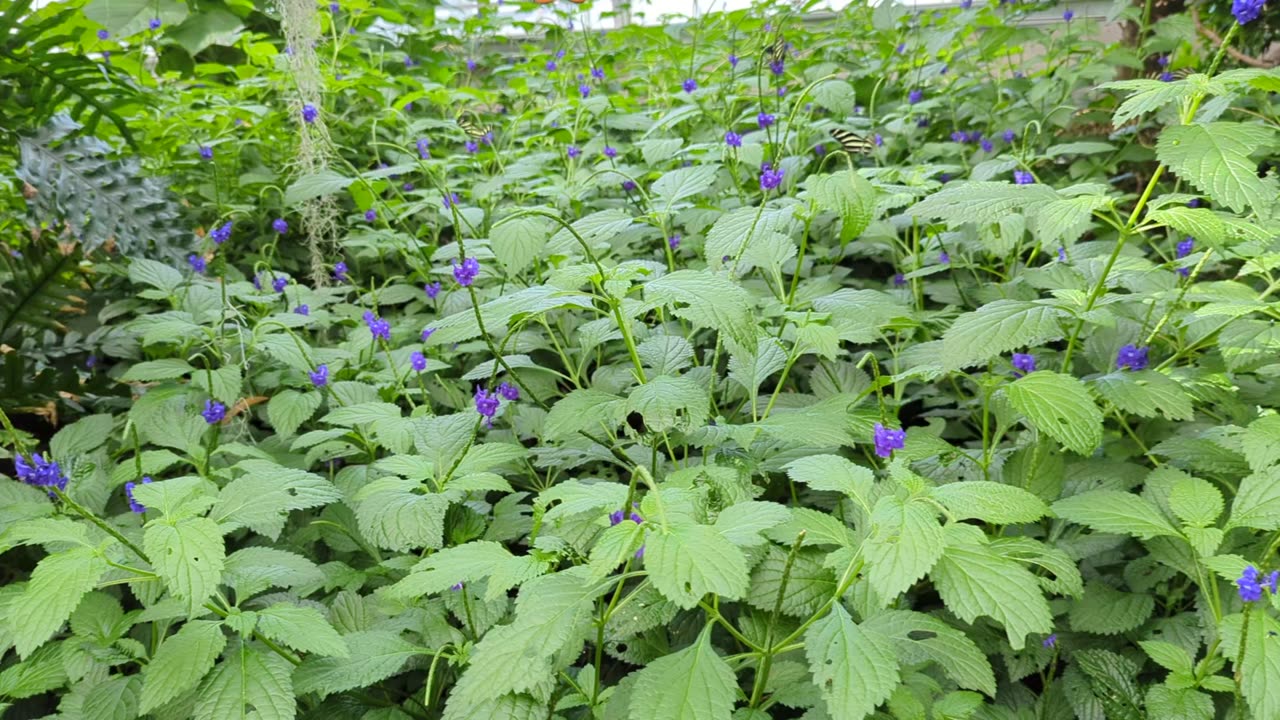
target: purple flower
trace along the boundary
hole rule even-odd
[[[204,409],[201,413],[207,424],[213,425],[221,422],[225,417],[227,408],[224,404],[215,400],[206,400]]]
[[[312,103],[307,103],[303,105],[301,113],[304,121],[309,124],[314,123],[318,116],[318,110]]]
[[[152,18],[149,22],[148,26],[150,30],[154,31],[158,30],[162,26],[162,22],[160,18]]]
[[[492,427],[492,419],[496,413],[500,403],[500,397],[495,393],[491,393],[479,387],[476,390],[474,397],[475,406],[478,413],[483,416],[488,427]]]
[[[213,159],[214,155],[213,149],[209,146],[200,146],[199,150],[199,154],[202,159],[208,161]]]
[[[1033,176],[1029,171],[1019,170],[1014,170],[1013,175],[1015,184],[1022,185],[1032,184],[1036,181]]]
[[[962,143],[966,142],[967,137],[966,133],[959,131],[955,131],[951,133],[950,138],[953,142]]]
[[[348,267],[346,263],[342,261],[340,261],[334,265],[333,276],[336,281],[341,282],[348,282]]]
[[[901,449],[905,446],[905,431],[886,428],[880,423],[875,423],[874,428],[873,438],[876,454],[881,458],[890,458],[894,450]]]
[[[1055,648],[1057,641],[1057,637],[1056,633],[1054,633],[1045,638],[1042,642],[1042,646],[1046,648]]]
[[[569,146],[566,151],[567,158],[573,159],[579,157],[581,154],[581,149],[575,146]]]
[[[989,153],[993,152],[994,146],[992,142],[988,139],[983,139],[980,143],[980,147],[984,152]]]
[[[553,72],[557,70],[558,66],[556,60],[547,60],[544,67],[547,72]]]
[[[1069,22],[1073,19],[1074,13],[1070,8],[1064,11],[1062,16],[1064,21]]]
[[[581,97],[584,99],[590,95],[591,89],[589,85],[583,83],[578,87]]]
[[[960,5],[961,9],[967,10],[971,8],[974,0],[961,0]]]
[[[289,228],[288,222],[281,218],[277,218],[272,223],[272,228],[279,234],[283,234],[287,232]]]
[[[1260,571],[1255,567],[1251,565],[1245,568],[1241,576],[1236,582],[1241,600],[1246,603],[1259,601],[1262,597],[1262,587],[1259,581]]]
[[[1170,64],[1171,60],[1168,55],[1163,55],[1157,58],[1157,62],[1160,67],[1166,67]]]
[[[609,514],[610,525],[615,526],[621,523],[625,516],[625,512],[622,510],[617,510]]]
[[[605,74],[602,68],[597,67],[593,67],[590,72],[591,77],[599,81],[605,81]]]
[[[364,217],[367,222],[372,223],[376,221],[377,217],[377,211],[373,208],[367,209],[364,214]]]
[[[758,113],[757,120],[758,124],[761,129],[767,128],[774,124],[776,119],[774,115],[764,112]]]
[[[36,453],[31,456],[29,463],[21,454],[15,454],[14,463],[19,480],[27,484],[40,487],[54,487],[64,491],[69,480],[62,472],[58,462],[51,460],[46,460],[42,454]]]
[[[416,148],[420,158],[424,160],[429,159],[430,156],[429,151],[429,147],[430,143],[428,138],[421,138],[416,141]]]
[[[298,315],[305,316],[309,316],[309,306],[305,304],[301,304],[295,308],[293,312]]]
[[[942,251],[939,255],[939,263],[944,264],[950,264],[950,259],[949,255],[946,251]]]
[[[257,291],[262,291],[262,273],[256,273],[252,280],[253,285]]]
[[[507,400],[513,402],[518,400],[520,396],[519,389],[515,386],[506,382],[502,382],[497,389],[498,394]]]
[[[147,508],[143,505],[135,500],[133,493],[138,483],[130,481],[125,484],[125,491],[129,506],[131,511],[138,514],[144,513]],[[148,476],[144,476],[140,479],[142,484],[151,484],[152,478]]]
[[[785,71],[785,64],[782,59],[770,61],[769,66],[770,71],[776,76],[782,75]]]
[[[670,250],[674,251],[679,248],[682,238],[681,234],[674,234],[667,239]]]
[[[1126,368],[1130,370],[1137,371],[1145,369],[1148,364],[1148,359],[1149,347],[1139,347],[1133,344],[1126,344],[1118,351],[1117,358],[1117,366],[1121,368]]]
[[[461,591],[463,588],[463,582],[458,582],[450,587],[450,591]]]
[[[742,137],[734,131],[727,131],[724,138],[726,144],[731,147],[741,147],[742,143]]]
[[[442,203],[444,208],[448,209],[453,207],[460,202],[460,196],[455,192],[443,197]]]
[[[637,187],[636,183],[632,180],[628,179],[629,180],[624,180],[621,184],[622,190],[629,192],[636,189]]]
[[[466,257],[460,265],[456,260],[453,263],[453,276],[460,286],[465,287],[469,287],[477,276],[480,270],[480,265],[477,259],[473,257]]]
[[[611,159],[616,157],[617,153],[616,149],[610,146],[605,146],[603,150],[604,156]]]
[[[1012,365],[1015,371],[1013,376],[1019,377],[1036,371],[1036,360],[1033,354],[1027,353],[1013,353],[1012,358]]]
[[[892,279],[893,285],[896,287],[900,287],[906,284],[905,274],[899,272],[894,275]]]
[[[1188,236],[1182,241],[1177,244],[1176,249],[1176,258],[1181,259],[1187,257],[1194,250],[1194,239]]]
[[[427,327],[422,330],[421,335],[421,341],[425,342],[429,339],[436,329],[431,327]]]
[[[1173,82],[1175,78],[1171,72],[1166,71],[1161,73],[1158,79],[1162,82]]]
[[[919,89],[912,89],[908,95],[908,100],[909,104],[916,104],[920,102],[923,98],[923,91]]]
[[[883,146],[884,142],[882,135],[878,133],[873,135],[873,142],[876,147],[880,147]]]
[[[372,338],[376,340],[380,338],[386,341],[390,341],[390,325],[388,321],[379,317],[371,311],[365,311],[363,315],[363,319],[370,331]]]
[[[735,54],[731,53],[728,57],[728,60],[732,68],[736,68],[738,63],[739,59]]]
[[[818,143],[814,148],[815,155],[818,157],[824,157],[827,153],[827,149],[824,143]]]
[[[319,388],[327,385],[329,370],[326,364],[319,364],[313,372],[308,373],[311,382],[313,386]]]
[[[85,363],[85,367],[91,370],[97,366],[99,360],[96,355],[89,355],[86,359]]]
[[[895,48],[895,52],[900,55],[905,53],[906,49],[906,43],[901,43]]]
[[[432,300],[435,300],[438,296],[442,288],[441,282],[437,281],[435,282],[424,285],[424,290],[427,297]]]
[[[207,260],[201,255],[194,253],[188,256],[187,260],[193,271],[199,274],[205,273],[207,266]]]
[[[1058,250],[1058,258],[1059,262],[1067,262],[1067,256],[1065,247],[1060,247]]]
[[[272,289],[278,293],[282,293],[288,284],[288,278],[284,277],[277,277],[272,282]]]
[[[106,40],[110,37],[110,33],[105,29],[99,29],[96,34],[98,39],[102,41]]]
[[[692,78],[686,78],[682,83],[682,87],[685,92],[690,94],[694,92],[698,87],[696,80]]]
[[[952,178],[949,173],[940,173],[938,177],[940,183],[945,184],[949,182]]]
[[[469,72],[473,72],[476,70],[477,64],[475,60],[470,58],[466,60],[466,66]]]
[[[776,95],[779,97],[784,97],[787,91],[786,86],[781,86],[776,89]]]
[[[402,186],[402,190],[405,192],[411,192],[416,188],[412,182],[405,182]]]
[[[211,233],[211,237],[215,244],[221,245],[230,239],[233,224],[232,221],[228,221],[223,225],[214,229]]]
[[[1016,132],[1010,129],[1006,129],[1002,134],[1002,139],[1007,143],[1013,143],[1016,137]]]
[[[781,168],[773,169],[769,163],[765,163],[762,169],[759,182],[762,191],[767,191],[775,189],[781,184],[785,171]]]
[[[479,146],[477,142],[473,140],[467,140],[465,143],[465,148],[467,152],[473,154],[478,152]]]
[[[420,351],[416,351],[411,354],[410,363],[412,369],[419,373],[424,371],[427,366],[427,360],[424,354]]]
[[[1280,570],[1276,570],[1269,574],[1267,583],[1270,591],[1273,595],[1280,591]]]

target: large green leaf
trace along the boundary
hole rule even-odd
[[[1006,389],[1010,404],[1028,418],[1033,427],[1056,439],[1068,448],[1083,455],[1089,455],[1102,441],[1102,414],[1083,383],[1075,377],[1050,371],[1036,371],[1011,383]]]
[[[696,327],[708,327],[727,334],[732,340],[744,346],[756,347],[756,331],[750,295],[726,275],[713,273],[707,270],[688,270],[677,271],[651,281],[644,286],[646,300],[675,306],[675,315],[687,320]]]
[[[727,600],[739,599],[745,594],[748,584],[748,568],[741,550],[712,528],[701,525],[677,525],[666,532],[652,530],[648,533],[645,560],[654,586],[666,597],[686,609],[694,607],[708,593],[714,593]]]
[[[220,581],[224,565],[225,549],[220,529],[214,521],[201,517],[188,517],[171,524],[165,520],[155,521],[149,525],[144,536],[144,548],[158,573],[173,594],[184,601],[188,612],[193,612],[213,593]]]
[[[710,642],[712,625],[708,623],[692,646],[656,659],[640,671],[631,693],[629,720],[728,720],[731,716],[737,691],[735,676],[729,666],[713,649]]]
[[[144,669],[140,708],[143,713],[147,713],[195,687],[213,667],[215,661],[226,645],[226,639],[219,621],[193,620],[183,625],[174,635],[164,639],[154,656]]]
[[[1157,157],[1179,176],[1210,197],[1214,202],[1229,207],[1238,214],[1251,210],[1263,217],[1280,194],[1280,188],[1274,176],[1258,178],[1257,165],[1249,156],[1269,146],[1274,136],[1274,130],[1263,125],[1228,122],[1216,122],[1207,124],[1182,125],[1165,128],[1157,142]]]
[[[805,635],[806,653],[814,680],[820,689],[831,717],[859,720],[872,713],[879,704],[887,699],[899,683],[899,665],[893,643],[880,632],[856,624],[842,605],[836,603],[828,615],[811,626]]]
[[[108,569],[106,562],[94,548],[76,547],[46,557],[36,566],[22,594],[10,602],[4,614],[10,635],[19,655],[25,659],[37,648],[51,638],[67,620],[85,595],[96,586],[99,579]]]
[[[1018,300],[998,300],[958,317],[943,335],[941,364],[946,368],[959,369],[984,362],[1017,349],[1040,344],[1061,338],[1063,334],[1059,321],[1063,314],[1061,310],[1047,305]]]

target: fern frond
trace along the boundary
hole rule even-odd
[[[82,312],[85,301],[76,294],[87,288],[84,278],[85,268],[81,266],[82,254],[76,245],[56,245],[43,240],[28,245],[24,252],[0,254],[0,342],[10,342],[30,329],[47,329],[61,332],[66,329],[60,319],[68,314]]]

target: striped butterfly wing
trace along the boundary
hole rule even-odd
[[[838,128],[831,128],[830,134],[841,146],[843,150],[851,155],[870,153],[874,147],[873,142],[869,139],[854,132]]]
[[[491,130],[486,126],[475,123],[464,117],[459,117],[456,121],[460,128],[469,136],[476,139],[483,139]]]
[[[786,57],[786,41],[780,32],[771,44],[767,46],[765,54],[770,63],[779,63],[785,61]]]

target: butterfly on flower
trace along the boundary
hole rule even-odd
[[[832,128],[829,132],[832,137],[840,144],[842,149],[847,153],[851,155],[870,153],[874,146],[873,142],[869,139],[854,132],[838,128]]]

